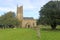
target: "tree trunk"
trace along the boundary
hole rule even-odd
[[[56,22],[53,22],[53,24],[51,24],[52,30],[55,30],[57,25]]]

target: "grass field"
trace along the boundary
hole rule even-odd
[[[36,32],[34,30],[30,29],[0,29],[0,40],[38,40],[38,38],[36,36]]]
[[[35,30],[31,29],[25,29],[19,28],[21,29],[17,28],[19,29],[0,29],[0,40],[38,40],[37,35]],[[40,40],[60,40],[60,26],[57,27],[57,30],[50,30],[52,29],[48,26],[43,26],[41,27],[40,25],[40,30],[41,36]]]
[[[40,31],[41,33],[41,39],[39,40],[60,40],[60,25],[59,27],[58,25],[56,30],[50,30],[52,29],[48,26],[43,27],[45,26],[41,27]]]

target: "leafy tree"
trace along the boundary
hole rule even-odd
[[[40,14],[39,13],[40,16],[38,22],[40,21],[40,23],[43,23],[51,25],[52,29],[56,29],[57,23],[57,19],[60,19],[60,6],[59,8],[60,4],[59,6],[60,2],[59,0],[57,4],[57,1],[50,1],[44,5],[39,12]]]
[[[10,11],[10,12],[5,13],[5,14],[0,17],[0,24],[5,24],[6,25],[11,24],[9,25],[19,26],[20,25],[20,21],[18,20],[17,19],[15,13]]]

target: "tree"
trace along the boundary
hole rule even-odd
[[[60,4],[60,1],[58,1],[58,3],[57,3],[57,1],[50,1],[44,5],[44,6],[41,8],[41,10],[39,11],[40,14],[39,13],[40,16],[38,22],[40,21],[41,23],[43,22],[43,23],[51,25],[52,29],[56,29],[57,23],[56,23],[57,22],[57,19],[60,19],[60,7],[57,7],[58,6],[57,4]],[[59,6],[60,6],[60,5]]]
[[[9,25],[19,26],[20,25],[20,21],[18,20],[17,19],[15,13],[10,11],[10,12],[5,13],[5,14],[0,17],[0,24],[8,25],[11,24]]]

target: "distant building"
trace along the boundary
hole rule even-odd
[[[30,17],[23,17],[23,6],[19,6],[21,7],[17,7],[17,17],[19,21],[20,19],[21,24],[20,24],[22,28],[31,28],[36,26],[36,20],[34,18]]]

